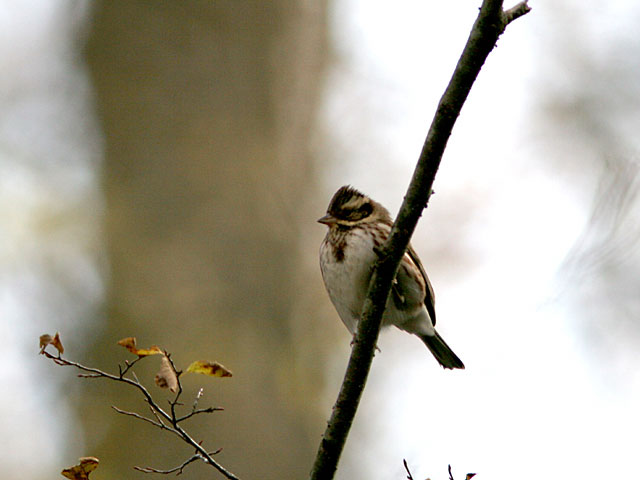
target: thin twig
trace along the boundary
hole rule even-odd
[[[125,376],[128,371],[132,369],[135,364],[145,357],[138,356],[135,360],[131,361],[127,360],[125,360],[125,366],[124,370],[119,364],[118,366],[121,378]]]
[[[240,480],[234,474],[227,470],[221,465],[213,459],[211,455],[202,447],[200,443],[195,441],[179,424],[175,424],[175,428],[179,433],[183,440],[193,446],[200,455],[205,459],[206,463],[208,463],[229,479],[234,480]]]
[[[133,469],[146,473],[170,474],[176,472],[178,476],[183,473],[184,468],[191,463],[200,460],[205,460],[200,454],[195,454],[180,465],[171,469],[167,470],[161,470],[150,467],[144,467],[134,466]]]
[[[407,478],[407,480],[413,480],[413,478],[407,463],[406,459],[403,459],[403,464],[406,471],[408,475]]]
[[[179,376],[180,372],[176,372],[174,363],[169,359],[172,367],[178,376],[178,381],[179,389],[174,400],[170,402],[171,414],[168,413],[159,406],[148,391],[138,380],[135,372],[130,371],[135,380],[122,376],[131,369],[130,367],[123,370],[120,366],[118,375],[111,374],[95,368],[85,366],[81,364],[64,358],[59,353],[56,357],[43,348],[40,353],[59,365],[74,367],[88,374],[80,374],[86,378],[103,378],[127,384],[139,389],[157,420],[158,424],[147,418],[132,412],[119,411],[119,413],[136,417],[175,434],[195,449],[198,455],[204,462],[209,464],[230,480],[238,480],[240,479],[213,459],[211,454],[204,449],[201,444],[192,438],[178,423],[182,420],[175,414],[175,406],[179,404],[178,399],[182,391]],[[173,429],[164,424],[163,420],[172,425]]]
[[[71,366],[94,375],[84,375],[84,378],[106,378],[118,382],[122,382],[137,388],[143,395],[148,404],[152,405],[163,418],[168,421],[172,420],[169,414],[162,409],[153,399],[151,395],[148,391],[137,379],[133,380],[119,375],[114,375],[92,367],[88,367],[76,362],[71,361],[59,356],[55,356],[45,350],[41,353],[51,359],[57,364],[63,366]],[[135,372],[131,374],[135,377]]]
[[[398,215],[372,274],[367,295],[360,317],[351,355],[342,385],[317,453],[310,478],[314,480],[328,480],[333,478],[359,403],[370,369],[381,324],[382,317],[393,279],[421,214],[427,204],[442,156],[456,120],[482,66],[509,22],[524,14],[529,9],[525,2],[505,13],[502,8],[502,0],[484,0],[467,42],[448,86],[439,104],[425,141],[410,184]]]
[[[528,13],[532,9],[528,5],[528,1],[522,1],[513,7],[509,9],[504,12],[505,16],[505,20],[507,24]]]
[[[154,421],[135,412],[132,412],[120,409],[112,404],[111,408],[115,410],[116,412],[124,415],[131,416],[149,423],[152,425],[161,429],[165,429],[170,430],[170,428],[158,421],[159,422]]]
[[[165,425],[161,418],[152,406],[149,406],[149,408],[151,412],[159,423],[164,426],[166,426]]]
[[[212,413],[218,411],[224,411],[224,408],[220,407],[209,407],[205,408],[192,411],[189,413],[183,416],[176,419],[176,422],[181,422],[194,416],[199,414],[206,413]]]

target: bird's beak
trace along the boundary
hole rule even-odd
[[[330,226],[336,223],[337,219],[333,216],[329,214],[326,214],[326,215],[318,219],[317,222]]]

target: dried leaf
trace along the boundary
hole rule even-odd
[[[175,393],[178,387],[178,377],[167,356],[163,354],[162,361],[160,371],[156,374],[155,379],[155,384],[161,388],[169,388],[169,390]]]
[[[59,333],[57,331],[54,337],[51,341],[50,343],[58,350],[61,355],[64,353],[64,348],[61,342]]]
[[[135,353],[139,356],[145,356],[162,354],[164,353],[161,348],[155,345],[153,345],[147,349],[138,349]]]
[[[89,474],[98,467],[99,459],[94,457],[81,457],[78,464],[63,470],[61,474],[65,477],[72,480],[89,480]]]
[[[122,346],[132,353],[141,357],[144,356],[163,354],[163,352],[158,346],[154,345],[147,349],[138,349],[136,346],[136,337],[127,337],[118,341],[118,345]]]
[[[466,478],[466,480],[470,480],[477,474],[475,473],[467,473]]]
[[[134,337],[127,337],[117,341],[118,345],[120,345],[124,347],[128,350],[133,353],[135,353],[136,347],[136,338]]]
[[[41,350],[45,348],[47,345],[51,343],[52,339],[51,335],[47,334],[44,334],[39,337],[39,346]]]
[[[204,374],[209,376],[218,377],[231,377],[233,373],[217,362],[195,361],[187,368],[186,372],[193,373],[197,373]]]

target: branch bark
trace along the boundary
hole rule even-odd
[[[358,327],[351,355],[340,392],[318,450],[310,478],[314,480],[327,480],[333,477],[361,397],[372,362],[385,304],[390,291],[392,282],[419,218],[430,197],[435,176],[453,127],[472,86],[486,59],[509,23],[530,11],[526,0],[505,12],[502,7],[502,0],[484,0],[467,42],[450,81],[440,101],[417,163],[410,185],[388,239],[382,249],[379,260],[374,269]]]

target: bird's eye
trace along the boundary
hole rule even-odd
[[[346,211],[346,216],[348,220],[355,221],[363,219],[367,217],[371,214],[373,209],[372,205],[368,201],[357,208]]]

